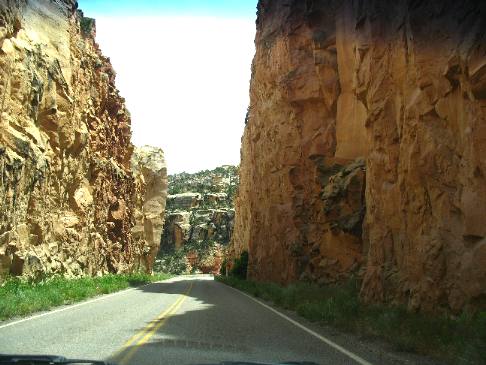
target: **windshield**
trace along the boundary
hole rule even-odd
[[[137,0],[0,0],[0,364],[117,364],[122,365],[203,364],[461,364],[484,365],[486,334],[486,2],[478,0]]]

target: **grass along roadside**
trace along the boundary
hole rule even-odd
[[[470,315],[464,314],[454,319],[445,316],[411,313],[404,308],[372,305],[365,305],[359,301],[359,284],[355,281],[351,281],[344,285],[321,287],[315,284],[301,283],[283,287],[273,283],[262,283],[230,277],[219,276],[216,280],[268,301],[272,302],[275,306],[295,311],[301,316],[311,321],[336,327],[347,332],[383,339],[391,344],[394,350],[412,352],[437,357],[454,364],[483,364],[486,357],[486,312]]]
[[[0,287],[0,321],[17,316],[22,316],[35,312],[49,309],[56,306],[75,303],[94,296],[116,292],[127,288],[170,278],[172,275],[160,273],[153,275],[138,273],[134,274],[110,274],[99,277],[86,277],[70,279],[59,276],[50,278],[37,282],[28,281],[18,278],[8,278]]]

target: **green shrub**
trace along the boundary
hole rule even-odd
[[[248,261],[248,253],[247,251],[243,251],[240,256],[241,257],[234,259],[234,264],[230,272],[230,275],[240,279],[246,279],[247,275]]]
[[[160,255],[155,261],[154,266],[154,272],[164,272],[176,275],[184,274],[187,270],[186,253],[184,250],[175,250],[171,252]]]
[[[224,277],[227,273],[226,267],[227,265],[227,261],[226,256],[223,260],[220,271],[220,275],[224,275]]]
[[[90,34],[95,24],[95,19],[87,17],[82,17],[80,21],[80,25],[82,33],[85,36]]]

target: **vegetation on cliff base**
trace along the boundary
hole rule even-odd
[[[59,305],[69,304],[102,294],[106,294],[118,291],[133,286],[137,286],[156,281],[168,279],[170,275],[161,273],[154,275],[138,273],[134,274],[111,274],[99,277],[86,277],[71,279],[58,276],[36,282],[26,280],[19,278],[11,278],[6,280],[0,287],[0,321],[13,317],[26,315],[38,311],[46,310]]]
[[[169,251],[161,252],[156,259],[154,265],[154,272],[162,272],[177,275],[192,273],[196,273],[198,267],[192,267],[188,261],[187,256],[192,253],[196,255],[198,262],[202,262],[212,256],[218,249],[218,243],[214,240],[207,240],[195,241],[189,241],[184,246],[179,249],[173,249]]]
[[[249,255],[247,251],[243,251],[239,257],[235,259],[234,259],[232,267],[229,273],[232,276],[241,279],[245,279],[247,278],[247,274]]]
[[[284,287],[271,283],[263,283],[244,280],[234,277],[228,277],[220,276],[217,280],[286,309],[293,310],[306,319],[339,328],[345,331],[383,339],[392,344],[395,350],[412,352],[438,357],[455,364],[483,364],[486,357],[486,311],[474,315],[465,313],[457,318],[435,315],[416,313],[412,313],[401,307],[390,307],[374,305],[365,305],[359,301],[359,283],[353,280],[343,285],[328,286],[322,287],[314,284],[304,283],[299,283]]]

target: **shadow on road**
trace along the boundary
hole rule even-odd
[[[184,287],[179,285],[175,285],[174,286],[175,282],[157,282],[151,283],[146,285],[137,287],[136,290],[142,291],[147,293],[168,294],[182,294]],[[189,282],[193,279],[186,279],[177,281],[177,283],[181,282]]]
[[[175,281],[150,284],[136,289],[145,292],[171,294],[181,294],[186,292],[190,284],[194,284],[180,308],[165,321],[145,343],[127,348],[116,357],[107,359],[108,362],[120,363],[129,352],[134,354],[126,364],[140,365],[175,364],[218,364],[222,361],[256,361],[270,363],[289,361],[316,361],[322,357],[322,345],[311,338],[302,339],[303,335],[299,329],[273,316],[262,307],[223,284],[216,282],[210,277],[195,278],[187,277]],[[142,331],[149,322],[140,325],[136,332]],[[331,362],[339,365],[344,362]]]

